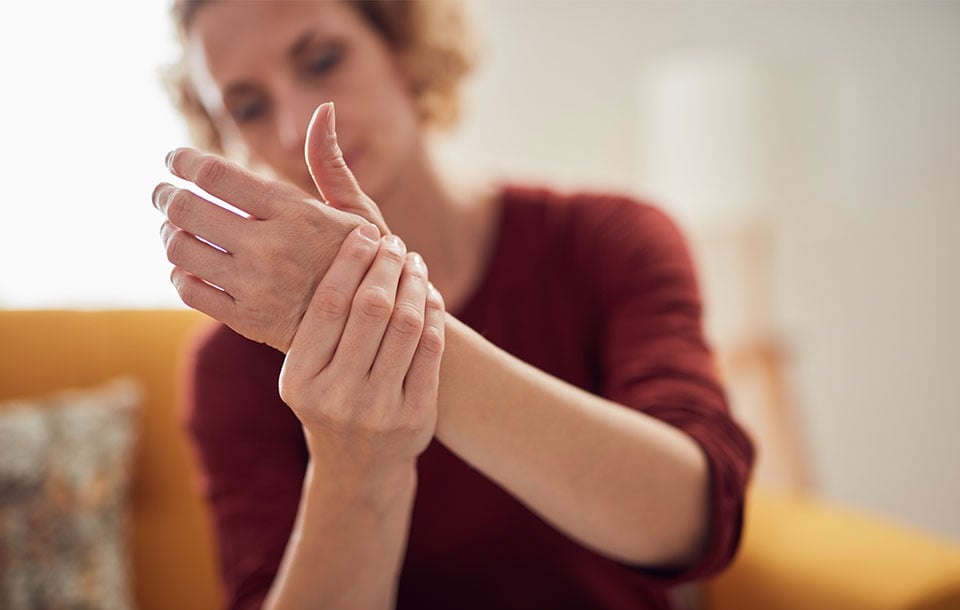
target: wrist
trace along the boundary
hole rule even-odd
[[[416,461],[385,464],[363,464],[341,460],[334,461],[317,459],[312,455],[305,475],[304,492],[316,497],[329,497],[339,504],[350,504],[366,506],[374,508],[387,508],[412,497],[415,492],[417,481]]]

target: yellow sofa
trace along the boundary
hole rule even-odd
[[[176,381],[184,342],[207,321],[196,312],[173,310],[111,311],[0,311],[0,399],[41,395],[60,388],[93,385],[122,373],[139,377],[147,392],[132,498],[132,531],[134,586],[137,604],[142,610],[184,608],[199,610],[219,608],[222,598],[216,578],[212,536],[193,480],[190,452],[181,430]],[[703,587],[703,599],[708,610],[908,610],[960,609],[960,546],[859,512],[835,508],[813,498],[788,496],[754,490],[749,498],[745,536],[741,552],[732,568]]]

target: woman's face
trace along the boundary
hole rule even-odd
[[[375,198],[403,169],[402,164],[414,157],[411,150],[420,144],[419,124],[409,89],[391,48],[357,11],[342,1],[213,2],[202,6],[194,16],[188,31],[187,59],[191,79],[228,152],[244,150],[252,165],[266,165],[278,176],[310,192],[315,192],[303,155],[307,124],[318,104],[335,101],[339,142],[347,163],[366,192]]]

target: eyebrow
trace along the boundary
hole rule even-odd
[[[290,47],[288,54],[291,58],[295,58],[303,53],[315,37],[317,33],[312,29],[308,29],[301,33]],[[245,82],[238,82],[230,85],[224,90],[223,96],[225,100],[228,95],[238,95],[257,91],[256,87],[252,84]]]
[[[295,58],[303,53],[314,37],[315,33],[311,28],[302,33],[290,47],[289,55],[291,58]]]

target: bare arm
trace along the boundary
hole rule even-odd
[[[350,233],[316,291],[288,351],[280,377],[280,394],[302,423],[310,457],[295,525],[265,605],[269,610],[311,608],[363,610],[386,610],[395,607],[397,584],[405,551],[416,484],[416,459],[434,436],[437,415],[436,400],[444,333],[443,303],[427,284],[427,269],[417,254],[407,254],[401,241],[391,236],[378,242],[360,234],[363,229]]]
[[[706,460],[698,445],[683,432],[659,420],[598,397],[540,371],[497,348],[456,319],[448,315],[446,349],[441,370],[438,439],[466,461],[477,467],[551,523],[583,544],[616,559],[647,566],[680,567],[696,560],[706,540],[709,514]]]
[[[395,607],[396,585],[402,565],[416,485],[416,472],[413,464],[398,467],[394,473],[385,473],[375,481],[366,474],[344,478],[342,471],[320,467],[313,461],[308,467],[296,521],[274,583],[264,605],[267,610],[299,609],[304,608],[389,610]]]

